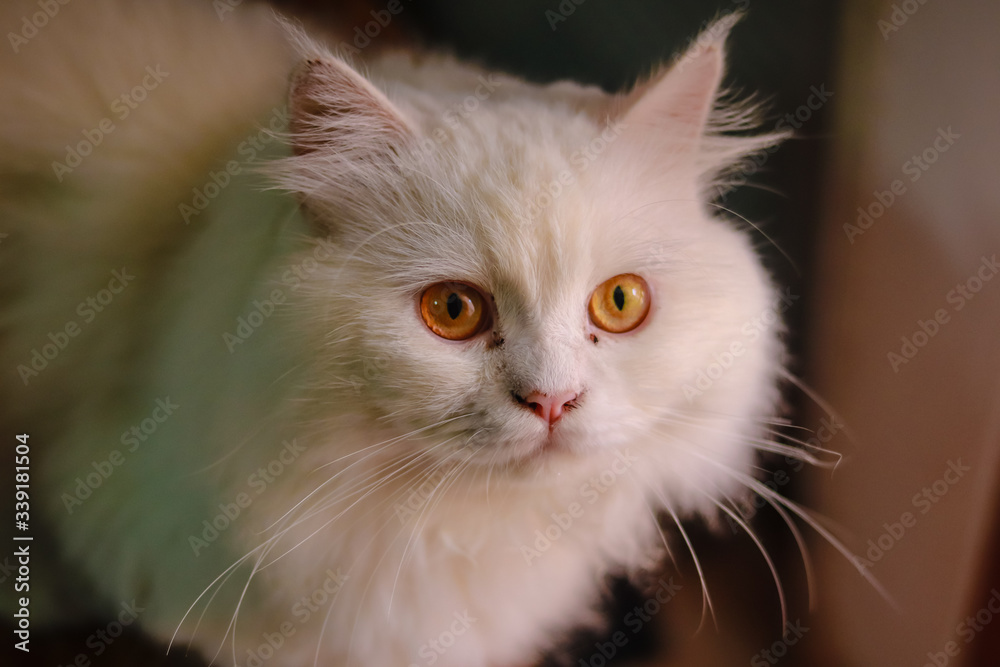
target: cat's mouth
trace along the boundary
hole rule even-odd
[[[512,471],[525,471],[542,464],[546,465],[579,457],[580,453],[572,445],[565,428],[556,427],[545,431],[531,434],[508,434],[499,438],[484,437],[481,428],[478,432],[479,442],[472,445],[478,452],[474,455],[478,462],[488,468],[506,468]]]
[[[532,468],[542,465],[549,465],[564,461],[579,458],[580,452],[573,447],[565,429],[557,426],[538,436],[521,442],[511,454],[510,461],[513,466],[520,469]]]
[[[488,468],[528,469],[542,463],[546,464],[580,458],[584,453],[578,445],[581,435],[576,421],[580,417],[574,413],[580,408],[578,396],[561,401],[563,412],[567,419],[552,418],[540,419],[534,402],[511,391],[512,400],[521,408],[527,408],[523,412],[511,414],[504,413],[500,415],[488,410],[478,410],[472,418],[461,423],[458,434],[453,432],[450,437],[464,441],[464,447],[473,450],[471,457],[474,465],[481,464]]]
[[[526,453],[521,456],[521,460],[528,462],[569,455],[572,453],[564,441],[564,439],[559,437],[555,429],[550,429],[549,432],[537,440]]]

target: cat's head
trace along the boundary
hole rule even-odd
[[[647,453],[682,482],[704,457],[745,464],[765,421],[774,411],[782,352],[774,319],[775,296],[747,234],[710,204],[709,191],[734,163],[780,138],[732,134],[752,126],[749,110],[718,105],[724,65],[724,43],[732,18],[714,25],[674,64],[623,96],[568,84],[540,87],[435,60],[416,65],[390,57],[376,73],[392,82],[379,87],[340,60],[313,47],[290,87],[293,156],[282,165],[282,184],[299,195],[319,234],[335,240],[333,255],[310,283],[308,302],[320,338],[316,371],[323,404],[406,438],[405,447],[431,451],[430,457],[510,469],[597,457],[626,448]]]

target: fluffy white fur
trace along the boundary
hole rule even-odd
[[[237,11],[221,20],[201,5],[109,2],[69,4],[17,54],[4,53],[0,110],[0,212],[9,235],[0,250],[6,285],[2,293],[3,423],[30,429],[45,446],[41,468],[45,510],[75,575],[93,581],[100,606],[137,598],[148,632],[194,646],[219,664],[248,664],[249,653],[284,633],[268,665],[426,665],[500,667],[529,664],[572,627],[592,622],[601,578],[655,564],[663,547],[655,515],[710,516],[742,490],[776,407],[782,350],[774,327],[750,339],[742,327],[772,308],[775,297],[746,234],[711,208],[707,193],[734,163],[780,137],[724,134],[752,126],[752,113],[717,106],[729,20],[715,26],[679,61],[623,97],[567,83],[540,87],[436,57],[383,55],[358,70],[259,11]],[[415,305],[423,288],[444,280],[475,284],[496,303],[492,332],[468,342],[445,342],[424,327]],[[651,286],[653,307],[644,325],[628,334],[607,334],[589,322],[586,305],[595,286],[620,273],[639,273]],[[60,183],[51,165],[156,63],[171,74]],[[76,315],[76,304],[100,290],[122,265],[137,278],[26,386],[17,367]],[[269,118],[286,118],[280,101],[290,94],[290,131],[267,139],[268,166],[260,153],[187,225],[179,211]],[[551,431],[511,394],[580,391],[579,405]],[[180,406],[140,448],[127,452],[120,437],[167,396]],[[64,497],[115,448],[126,461],[70,514]],[[692,399],[683,390],[736,341],[746,350],[708,389]],[[222,338],[277,290],[283,301],[243,343]],[[217,537],[196,549],[208,522],[244,494],[252,501]],[[547,549],[537,537],[576,503],[584,510]],[[302,600],[325,585],[337,595],[303,614]],[[286,455],[278,475],[260,476],[292,440],[303,453]],[[34,5],[14,3],[3,25],[15,24]],[[455,643],[440,654],[428,643],[454,630]]]

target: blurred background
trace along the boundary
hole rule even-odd
[[[729,0],[462,0],[403,0],[404,10],[378,35],[376,48],[427,44],[539,82],[570,79],[620,91],[686,46],[713,17],[738,10],[747,14],[731,35],[727,85],[765,102],[767,130],[781,122],[796,129],[796,137],[746,171],[745,185],[717,193],[715,203],[754,221],[764,233],[751,231],[776,281],[798,297],[787,314],[793,371],[808,389],[789,386],[790,435],[842,453],[836,470],[803,468],[780,459],[763,462],[759,478],[809,508],[817,524],[859,557],[851,561],[799,519],[811,556],[811,579],[793,534],[770,505],[757,501],[746,514],[775,563],[787,601],[783,620],[776,584],[755,543],[733,522],[691,527],[715,613],[704,619],[699,578],[681,542],[674,546],[676,562],[661,575],[681,587],[668,603],[653,605],[641,587],[613,583],[607,615],[619,629],[638,605],[649,617],[623,647],[609,644],[606,637],[576,637],[571,665],[792,665],[867,667],[1000,664],[1000,283],[1000,198],[995,161],[1000,153],[1000,39],[1000,4],[992,0]],[[274,2],[291,15],[321,25],[364,26],[385,0]],[[66,665],[95,626],[91,620],[48,641],[31,664]],[[161,649],[136,636],[113,646],[105,664],[161,664]],[[199,664],[174,654],[168,664]]]

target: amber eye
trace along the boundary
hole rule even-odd
[[[420,300],[420,311],[423,320],[430,330],[439,336],[449,340],[466,340],[481,331],[488,318],[484,299],[480,292],[471,286],[460,283],[445,282],[433,285],[425,290]]]
[[[644,279],[634,274],[620,274],[601,284],[592,294],[588,308],[591,321],[600,328],[611,333],[622,333],[632,330],[641,324],[648,314],[651,300],[648,285]]]

